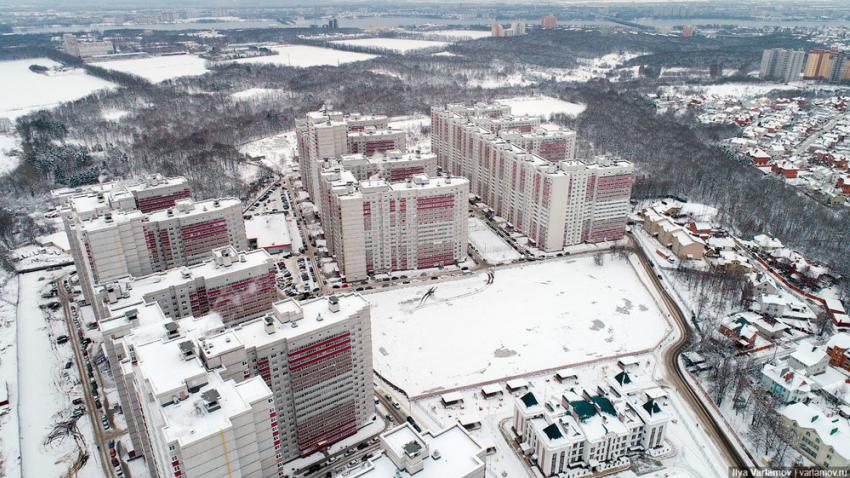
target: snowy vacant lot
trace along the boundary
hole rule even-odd
[[[342,40],[331,42],[332,43],[364,47],[372,47],[396,52],[404,54],[410,51],[427,48],[447,46],[450,43],[437,41],[403,39],[389,38],[371,38],[365,39]]]
[[[486,261],[491,264],[505,263],[518,260],[521,255],[478,218],[469,218],[468,229],[468,233],[469,241]]]
[[[82,69],[72,69],[55,71],[51,68],[62,66],[58,63],[45,58],[37,58],[24,60],[0,61],[0,116],[13,119],[39,109],[51,108],[63,102],[75,100],[102,88],[115,88],[114,84],[87,74]],[[44,73],[36,73],[29,70],[30,65],[39,65],[52,69]]]
[[[501,99],[497,101],[512,107],[512,113],[520,115],[544,116],[547,120],[552,114],[559,113],[563,113],[572,116],[576,116],[585,110],[586,105],[572,103],[551,97],[542,96],[540,97],[518,97],[506,99]]]
[[[607,257],[603,267],[595,266],[592,256],[587,256],[498,269],[491,285],[486,274],[480,273],[464,280],[434,283],[367,295],[372,307],[373,352],[376,370],[412,395],[473,384],[655,347],[667,332],[668,325],[649,293],[628,262]],[[434,294],[423,301],[423,297],[433,286]]]
[[[11,152],[20,148],[17,138],[6,134],[0,134],[0,175],[5,174],[15,169],[19,163],[19,158],[16,156],[10,156]]]
[[[252,63],[275,64],[296,67],[306,67],[328,65],[335,66],[346,63],[368,60],[376,57],[376,55],[361,53],[341,51],[332,49],[301,45],[272,46],[272,50],[277,51],[279,55],[275,55],[235,60],[241,63]]]
[[[158,82],[182,76],[195,76],[204,74],[208,72],[204,65],[205,60],[193,55],[175,55],[173,56],[166,56],[110,61],[93,63],[100,67],[136,75],[154,82]]]

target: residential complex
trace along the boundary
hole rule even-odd
[[[850,80],[850,63],[847,62],[846,52],[837,50],[813,50],[808,53],[804,74],[804,79],[823,79],[833,83],[837,83],[843,80]]]
[[[323,173],[322,184],[327,193],[333,214],[326,215],[323,223],[329,252],[335,256],[342,274],[348,281],[365,279],[370,274],[427,268],[457,263],[465,259],[468,235],[467,220],[468,181],[462,178],[434,177],[418,174],[402,182],[393,183],[383,179],[375,179],[357,182],[349,172],[342,170]]]
[[[365,157],[370,157],[377,153],[406,149],[406,135],[403,131],[390,129],[387,116],[364,116],[357,114],[345,115],[339,112],[320,111],[308,113],[305,118],[296,122],[296,134],[300,169],[303,183],[316,205],[318,217],[323,217],[322,202],[318,197],[320,173],[325,160],[332,160],[348,154],[361,154]]]
[[[93,57],[108,55],[114,52],[114,48],[111,41],[81,40],[72,34],[63,34],[63,51],[67,54],[78,57],[82,59],[89,59]]]
[[[515,409],[512,426],[520,447],[545,476],[556,476],[577,468],[584,468],[598,471],[616,463],[622,463],[629,456],[644,452],[656,455],[669,452],[669,447],[664,443],[669,417],[659,405],[661,398],[650,389],[641,389],[633,380],[625,365],[621,364],[622,371],[594,389],[571,389],[562,395],[559,400],[545,403],[531,391],[514,398]]]
[[[527,235],[532,244],[547,252],[559,250],[566,246],[587,242],[593,243],[621,239],[624,235],[634,171],[634,165],[627,161],[601,156],[592,161],[574,161],[574,133],[556,128],[539,130],[539,118],[510,116],[510,107],[500,105],[448,106],[432,107],[432,151],[437,154],[438,163],[446,172],[468,178],[470,193],[477,195],[514,228]],[[551,144],[543,141],[550,134],[556,136],[560,145],[557,155],[552,155],[549,160],[543,158]],[[518,140],[517,131],[530,136]],[[539,135],[542,141],[535,141],[533,135]]]
[[[468,181],[462,178],[438,176],[437,155],[419,152],[404,153],[405,136],[403,132],[390,129],[385,116],[344,115],[340,113],[317,112],[308,114],[298,128],[298,142],[303,183],[311,196],[321,219],[329,254],[335,257],[341,275],[347,281],[362,280],[373,274],[435,267],[458,263],[466,258]]]
[[[113,316],[115,311],[136,303],[157,302],[167,317],[175,319],[206,314],[211,311],[219,313],[225,325],[229,326],[258,317],[266,313],[270,305],[279,298],[275,288],[276,263],[265,250],[261,249],[240,253],[230,245],[212,251],[212,258],[200,264],[188,267],[177,268],[139,278],[128,277],[96,287],[94,305],[95,317],[101,320]]]
[[[241,201],[235,198],[219,199],[196,202],[189,198],[185,178],[166,179],[153,175],[140,185],[123,186],[113,183],[74,190],[55,190],[53,196],[61,205],[60,211],[86,300],[94,304],[94,286],[130,276],[138,277],[179,267],[195,265],[207,260],[212,249],[229,245],[240,251],[247,250],[248,244],[242,218]]]
[[[228,444],[227,457],[253,456],[257,452],[258,473],[246,476],[281,476],[283,463],[311,454],[353,434],[371,421],[374,412],[369,303],[358,295],[350,294],[317,299],[301,303],[289,299],[274,303],[266,316],[228,328],[217,313],[171,321],[155,303],[127,307],[101,323],[108,360],[116,381],[132,441],[133,455],[144,454],[154,476],[178,476],[175,461],[188,465],[189,453],[182,460],[179,452],[198,440],[197,450],[207,450],[223,444],[219,425],[215,425],[216,440],[205,440],[209,429],[202,415],[193,420],[173,418],[180,428],[173,432],[172,418],[181,416],[184,401],[202,402],[208,414],[214,406],[215,394],[202,393],[213,387],[228,402],[228,382],[249,404],[259,404],[251,413],[257,437]],[[193,474],[181,469],[186,476],[228,476],[225,467],[216,469],[213,475]],[[219,416],[240,416],[245,407],[235,406]],[[201,467],[205,454],[193,450],[194,466]],[[267,436],[261,425],[265,423],[271,428]],[[223,459],[225,455],[219,451],[215,458]]]
[[[779,49],[764,50],[759,73],[759,77],[763,79],[778,80],[785,82],[794,81],[799,79],[801,74],[806,56],[805,52],[801,50],[799,51]]]

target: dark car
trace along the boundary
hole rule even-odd
[[[83,402],[83,398],[79,397],[81,398],[75,398],[72,402],[72,404],[77,405],[81,405]]]
[[[370,445],[366,442],[362,442],[364,443],[360,443],[357,447],[357,450],[362,450],[368,447]]]
[[[119,460],[115,457],[113,457],[111,461],[113,467],[118,467],[120,464]]]
[[[73,362],[72,361],[68,361],[65,365],[64,368],[65,370],[69,369],[73,366]]]
[[[56,338],[56,343],[61,345],[66,343],[70,340],[69,339],[66,335],[61,335]]]

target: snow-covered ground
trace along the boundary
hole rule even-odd
[[[0,61],[0,96],[0,116],[13,119],[36,110],[52,108],[64,102],[78,99],[98,90],[106,88],[116,88],[113,83],[88,75],[83,69],[51,70],[62,65],[46,58],[37,58],[22,60]],[[35,73],[29,70],[29,66],[34,64],[52,68],[43,74]]]
[[[450,44],[446,42],[422,40],[405,39],[395,38],[370,38],[366,39],[337,40],[330,43],[333,43],[354,46],[365,47],[372,47],[384,50],[392,51],[403,54],[412,51],[427,48],[444,47]]]
[[[449,38],[455,40],[467,40],[485,38],[491,36],[491,32],[487,31],[473,30],[438,30],[432,31],[420,32],[420,35],[427,38],[434,37]]]
[[[208,72],[205,66],[205,60],[193,55],[159,56],[154,57],[98,62],[92,63],[103,68],[136,75],[155,83],[174,78],[185,76],[195,76],[202,75]]]
[[[537,371],[652,348],[663,338],[669,327],[643,283],[638,278],[629,262],[609,259],[603,267],[595,266],[591,256],[497,269],[493,284],[488,284],[487,274],[480,273],[465,279],[404,288],[367,295],[372,307],[372,326],[375,369],[414,396]],[[422,299],[433,286],[435,290],[432,296]]]
[[[108,121],[117,122],[129,114],[129,111],[125,110],[106,110],[102,111],[101,115],[103,119]]]
[[[0,175],[6,174],[14,170],[20,162],[20,157],[10,155],[11,151],[20,149],[20,145],[17,137],[10,134],[0,134]]]
[[[8,406],[0,408],[0,476],[9,477],[20,477],[20,451],[18,415],[16,412],[18,405],[17,336],[16,308],[18,293],[18,278],[4,271],[0,271],[0,321],[0,378],[0,386],[7,387],[10,402]]]
[[[265,156],[261,161],[267,166],[275,171],[291,171],[296,165],[294,159],[297,148],[295,133],[293,130],[288,132],[265,138],[245,144],[240,148],[240,152],[254,157]]]
[[[798,85],[791,84],[771,83],[726,83],[728,84],[697,86],[691,85],[684,87],[674,87],[676,86],[663,87],[665,94],[679,92],[700,92],[706,95],[715,95],[719,97],[752,98],[760,97],[774,90],[793,90],[798,89]]]
[[[542,116],[548,119],[555,113],[563,113],[571,116],[575,116],[586,110],[586,105],[567,102],[556,98],[543,96],[537,97],[518,97],[495,100],[501,103],[508,105],[512,107],[512,113],[519,115],[523,115]]]
[[[412,116],[390,118],[389,124],[393,129],[402,130],[406,132],[408,150],[413,149],[418,149],[422,151],[430,151],[430,134],[426,133],[422,133],[422,128],[430,126],[430,117],[423,115],[416,115]]]
[[[48,300],[40,299],[41,294],[50,289],[50,280],[61,275],[61,270],[52,273],[38,272],[20,275],[20,294],[17,310],[17,324],[19,409],[23,476],[53,477],[62,476],[83,451],[87,451],[90,456],[87,463],[73,476],[84,477],[102,477],[98,454],[94,451],[91,425],[87,415],[80,418],[78,424],[80,435],[76,440],[67,433],[61,433],[54,439],[48,442],[48,437],[60,421],[69,420],[73,410],[72,399],[82,394],[77,368],[64,369],[65,363],[73,359],[71,344],[56,345],[56,337],[68,333],[62,310],[50,311],[39,307]]]
[[[468,223],[468,232],[469,242],[488,263],[493,264],[506,263],[518,260],[520,255],[517,251],[508,244],[478,218],[469,218]]]
[[[42,247],[35,245],[30,245],[16,249],[12,256],[12,260],[17,271],[26,271],[31,269],[60,264],[66,264],[73,261],[72,256],[54,247]]]
[[[296,67],[306,67],[328,65],[335,66],[352,62],[368,60],[376,57],[376,55],[338,50],[304,45],[284,45],[270,48],[279,53],[275,55],[236,60],[234,61],[242,63],[273,64]]]

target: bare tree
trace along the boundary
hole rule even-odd
[[[604,253],[602,252],[598,252],[593,255],[594,260],[594,264],[597,266],[603,266],[604,264]]]

